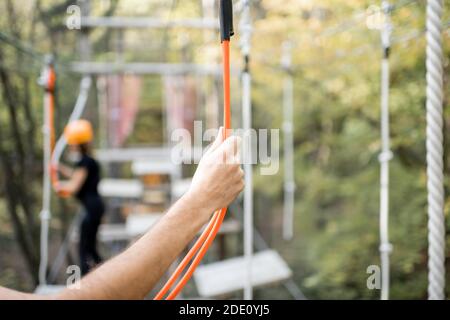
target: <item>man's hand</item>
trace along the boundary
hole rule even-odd
[[[210,213],[227,206],[232,202],[243,189],[244,185],[243,177],[244,173],[240,166],[240,152],[241,138],[236,136],[232,136],[224,140],[223,135],[223,128],[220,128],[218,135],[200,161],[192,181],[191,186],[186,196],[194,202],[197,207],[203,208],[207,208]]]

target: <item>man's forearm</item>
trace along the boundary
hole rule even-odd
[[[77,299],[143,299],[155,285],[174,260],[210,217],[213,211],[227,206],[243,190],[244,184],[243,178],[244,174],[239,163],[240,138],[232,136],[226,139],[221,128],[214,142],[203,156],[193,177],[189,192],[178,201],[160,221],[155,227],[124,252],[98,268],[81,280],[79,289],[67,289],[59,294],[42,298]],[[21,295],[21,298],[41,298],[36,295],[22,295],[17,292],[9,290],[0,290],[0,297]]]
[[[197,202],[192,200],[192,195],[186,195],[173,205],[166,215],[146,234],[124,252],[98,268],[81,280],[80,289],[66,289],[56,298],[71,299],[143,299],[163,275],[170,265],[206,222],[211,214],[208,208],[194,207]]]

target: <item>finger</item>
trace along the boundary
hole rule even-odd
[[[239,136],[231,136],[225,140],[220,147],[221,150],[226,153],[232,155],[236,155],[240,154],[240,151],[242,140]]]
[[[237,155],[232,154],[229,150],[228,152],[225,152],[221,153],[220,162],[221,160],[220,164],[223,164],[235,166],[240,166],[241,164],[241,160],[239,156]]]
[[[209,153],[215,150],[222,144],[224,140],[223,127],[220,127],[217,135],[214,141],[208,148],[207,153]]]
[[[217,150],[222,162],[220,163],[227,164],[234,164],[238,162],[239,161],[235,158],[239,155],[239,137],[234,136],[230,136],[232,137],[227,138]]]
[[[239,174],[239,176],[241,179],[244,178],[245,173],[243,169],[241,168],[239,168],[239,172],[238,170]]]

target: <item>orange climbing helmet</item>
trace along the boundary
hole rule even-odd
[[[93,137],[93,131],[91,123],[89,121],[82,119],[76,120],[69,123],[66,127],[64,131],[64,135],[66,140],[69,145],[78,145],[87,143],[92,141]]]

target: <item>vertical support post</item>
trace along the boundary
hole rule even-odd
[[[387,1],[383,1],[382,8],[385,17],[384,22],[381,28],[381,39],[383,54],[381,65],[381,152],[379,156],[380,168],[380,244],[379,248],[381,261],[381,300],[388,300],[389,298],[390,274],[389,276],[390,268],[389,255],[392,250],[392,246],[389,242],[388,218],[389,214],[389,162],[392,158],[392,153],[390,149],[389,116],[389,57],[391,42],[391,36],[392,28],[390,20],[390,16],[391,6]]]
[[[250,0],[245,0],[243,4],[241,15],[240,27],[241,31],[241,49],[244,60],[244,66],[242,74],[242,109],[244,136],[243,144],[245,149],[244,166],[244,176],[245,184],[243,205],[244,211],[244,254],[246,269],[246,274],[244,288],[244,300],[253,300],[252,273],[253,239],[253,194],[252,155],[252,127],[251,84],[250,61],[251,37],[252,30],[250,12]]]
[[[124,29],[119,29],[117,30],[116,31],[116,38],[115,53],[115,57],[116,63],[123,63],[124,61]]]
[[[84,26],[80,31],[80,35],[78,43],[79,55],[81,61],[91,61],[91,48],[89,38],[90,29]],[[76,0],[80,7],[80,11],[81,15],[80,18],[83,22],[84,17],[90,16],[91,6],[91,0]],[[83,74],[83,76],[90,76],[87,74]]]
[[[98,122],[99,126],[98,130],[99,134],[99,142],[100,148],[104,149],[108,147],[108,113],[107,90],[107,81],[105,76],[97,77],[96,84],[97,89],[98,111]]]
[[[442,22],[443,0],[427,0],[426,37],[427,41],[426,54],[426,79],[427,83],[426,94],[426,112],[427,126],[426,133],[427,167],[428,209],[428,254],[429,258],[428,263],[428,300],[445,300],[445,227],[444,204],[443,143],[443,63],[442,40]]]
[[[283,52],[281,64],[285,72],[283,87],[283,125],[282,125],[284,137],[284,193],[283,216],[283,230],[282,228],[283,239],[287,241],[292,239],[294,234],[293,222],[294,218],[294,196],[295,190],[294,167],[294,158],[293,151],[294,147],[293,134],[293,98],[294,87],[292,71],[292,44],[289,42],[283,42]]]
[[[52,141],[51,131],[50,127],[51,123],[51,119],[50,104],[52,103],[54,86],[53,59],[51,56],[47,56],[45,60],[45,65],[42,71],[41,76],[38,82],[44,87],[43,114],[44,119],[43,132],[43,182],[42,205],[42,209],[40,213],[41,226],[40,235],[40,250],[39,281],[39,285],[47,285],[48,254],[48,245],[49,223],[51,216],[50,208],[51,194],[51,187],[50,168]]]

